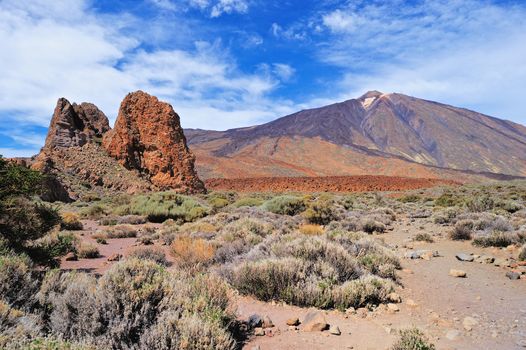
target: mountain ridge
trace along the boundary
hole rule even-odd
[[[303,110],[260,125],[219,131],[185,129],[189,146],[208,159],[213,158],[217,160],[235,157],[246,148],[271,139],[294,138],[318,138],[343,148],[350,148],[352,153],[359,150],[373,156],[397,157],[424,165],[483,173],[498,173],[517,176],[526,176],[526,127],[516,123],[489,116],[467,109],[396,93],[384,94],[378,91],[370,91],[359,97],[322,107]],[[198,168],[206,168],[207,164],[198,160]],[[224,177],[219,167],[214,173],[219,177]],[[267,156],[273,159],[274,155],[268,151]],[[349,168],[349,175],[353,173]]]

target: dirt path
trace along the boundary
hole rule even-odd
[[[394,230],[377,237],[393,247],[402,257],[405,252],[417,249],[428,249],[439,252],[440,256],[429,259],[403,259],[403,269],[399,274],[403,288],[399,292],[403,300],[399,307],[400,311],[392,313],[382,308],[364,315],[356,314],[347,315],[337,311],[325,312],[328,323],[337,325],[343,333],[339,336],[331,335],[327,332],[310,333],[299,331],[289,331],[285,320],[296,316],[301,320],[308,310],[286,305],[265,303],[241,296],[238,302],[238,313],[243,320],[255,313],[269,316],[276,326],[272,336],[252,337],[243,349],[253,349],[258,346],[260,350],[275,349],[387,349],[396,339],[396,330],[415,326],[423,330],[439,349],[526,349],[526,278],[512,281],[504,275],[511,269],[487,264],[457,261],[455,255],[461,252],[505,258],[516,256],[516,252],[493,248],[485,249],[473,247],[470,242],[453,242],[445,238],[448,228],[437,226],[424,219],[417,219],[412,222],[404,219],[394,224]],[[435,243],[407,242],[420,231],[435,234]],[[467,278],[456,278],[448,275],[450,268],[461,269],[467,272]],[[477,322],[469,332],[462,323],[466,317],[471,317]],[[412,249],[403,248],[407,245]]]

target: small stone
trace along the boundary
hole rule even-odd
[[[288,326],[288,330],[291,331],[297,331],[298,329],[298,327],[296,326]]]
[[[272,321],[269,317],[270,316],[265,315],[263,318],[262,323],[262,327],[265,328],[270,328],[274,327],[274,325]]]
[[[393,328],[391,327],[385,326],[384,329],[385,330],[387,334],[392,334],[393,332]]]
[[[430,251],[429,251],[422,253],[420,257],[422,259],[427,261],[431,260],[432,257],[434,257],[434,253]]]
[[[107,258],[107,261],[120,261],[122,258],[122,254],[116,253],[114,254],[113,254]]]
[[[339,336],[340,334],[341,336],[341,332],[338,326],[333,326],[335,325],[331,326],[330,325],[329,332],[330,334]]]
[[[320,312],[316,311],[312,311],[308,312],[304,319],[302,323],[303,325],[303,330],[308,332],[317,331],[322,331],[327,329],[329,325],[328,324],[326,320],[324,315]]]
[[[459,253],[454,256],[458,259],[457,260],[469,262],[473,262],[474,258],[472,255],[470,255],[463,253]]]
[[[511,280],[516,280],[520,279],[520,273],[513,271],[509,271],[506,273],[506,277],[507,277]]]
[[[390,304],[387,304],[388,311],[392,313],[399,312],[400,310],[397,304],[392,303],[388,303]]]
[[[254,335],[257,336],[264,336],[265,334],[265,333],[264,329],[260,327],[256,327],[254,330]]]
[[[449,274],[449,275],[454,277],[465,278],[467,275],[465,271],[461,270],[454,269],[450,269]]]
[[[446,334],[446,338],[453,341],[454,340],[456,340],[460,335],[460,331],[456,330],[449,330]]]
[[[403,271],[401,272],[408,274],[414,274],[414,272],[410,269],[405,268],[401,270]]]
[[[299,324],[300,323],[298,318],[291,318],[287,320],[286,323],[289,326],[298,326]]]
[[[348,307],[350,308],[346,309],[345,313],[349,315],[352,314],[356,314],[356,309],[353,307]]]
[[[488,264],[492,264],[495,260],[496,259],[492,256],[487,255],[483,255],[475,259],[476,262],[481,263]]]
[[[468,316],[469,317],[465,317],[462,323],[465,330],[470,331],[472,330],[474,326],[478,324],[478,321],[472,317]]]
[[[388,300],[394,303],[401,303],[402,299],[398,293],[392,292],[387,297]]]
[[[65,261],[77,261],[78,259],[77,255],[73,252],[69,252],[71,253],[66,254],[65,259]]]

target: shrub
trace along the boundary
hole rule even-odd
[[[144,216],[136,215],[126,215],[117,219],[117,224],[136,225],[142,224],[146,223],[146,220]]]
[[[421,199],[421,197],[415,194],[408,194],[410,195],[406,195],[399,198],[398,200],[403,203],[412,203],[419,202]]]
[[[101,231],[97,231],[96,233],[92,235],[92,238],[118,239],[123,238],[132,238],[137,237],[138,232],[136,228],[130,225],[117,225]]]
[[[414,237],[414,241],[421,241],[430,243],[434,242],[434,241],[432,237],[429,233],[419,233]]]
[[[86,218],[97,219],[101,219],[100,218],[108,215],[109,214],[109,210],[105,205],[99,204],[97,203],[86,208],[81,211],[81,216],[85,217]]]
[[[172,243],[170,247],[171,253],[179,267],[188,268],[192,270],[198,269],[202,266],[208,264],[213,259],[215,252],[215,248],[210,243],[203,239],[194,239],[188,236],[178,236]]]
[[[80,245],[78,249],[77,254],[79,258],[88,259],[98,258],[100,255],[99,251],[97,247],[91,244],[88,244],[84,243]]]
[[[434,350],[435,348],[434,344],[429,343],[423,332],[415,328],[410,329],[401,330],[399,339],[391,348],[391,350]]]
[[[162,250],[158,248],[146,247],[141,247],[132,251],[127,257],[127,259],[135,259],[133,258],[144,260],[149,260],[154,262],[160,265],[167,266],[169,265],[165,254]]]
[[[228,200],[224,198],[218,197],[213,197],[209,199],[208,202],[211,206],[215,210],[223,208],[229,205],[230,204]]]
[[[362,229],[365,232],[369,234],[375,233],[384,233],[386,229],[385,225],[383,223],[376,221],[372,220],[368,220],[363,224]]]
[[[518,259],[522,261],[526,261],[526,244],[522,246],[519,252]]]
[[[344,209],[349,210],[353,209],[354,205],[354,197],[347,195],[348,196],[343,196],[339,202],[343,207]]]
[[[478,212],[491,211],[495,207],[495,203],[493,199],[488,195],[483,195],[479,196],[475,196],[466,200],[465,204],[469,211],[474,212]]]
[[[484,247],[506,247],[510,245],[515,244],[519,242],[519,238],[517,234],[508,232],[493,231],[489,234],[476,236],[473,241],[473,245]]]
[[[39,287],[39,282],[36,276],[33,272],[34,267],[29,258],[22,256],[10,254],[8,255],[0,256],[0,299],[4,301],[11,307],[19,309],[31,306],[35,294]]]
[[[238,208],[243,207],[255,207],[259,206],[263,204],[263,200],[259,198],[249,197],[245,197],[237,200],[233,205]]]
[[[334,289],[332,296],[334,300],[334,306],[339,309],[344,310],[350,307],[354,307],[357,308],[366,305],[377,305],[387,300],[388,295],[394,291],[394,285],[391,281],[374,276],[368,275],[355,280],[349,281]]]
[[[119,218],[115,216],[107,216],[105,217],[104,217],[99,220],[99,224],[103,226],[112,226],[117,225],[118,221],[119,223]]]
[[[293,216],[299,214],[305,210],[305,204],[303,199],[299,197],[288,195],[275,197],[265,202],[263,206],[268,211],[276,214]]]
[[[303,214],[307,221],[312,224],[325,225],[329,224],[332,221],[337,219],[337,215],[335,214],[335,210],[333,206],[333,201],[329,200],[319,199],[310,203],[307,208]]]
[[[447,192],[442,194],[442,195],[435,199],[435,204],[436,206],[447,207],[451,207],[457,205],[459,201],[459,199],[454,197],[455,196],[451,193]]]
[[[514,201],[507,201],[499,203],[498,202],[498,207],[506,211],[506,212],[513,213],[520,211],[523,207],[518,203]]]
[[[324,230],[322,226],[318,225],[315,225],[309,224],[307,225],[301,225],[299,228],[300,233],[307,235],[320,235],[324,233]]]
[[[96,237],[96,242],[99,244],[106,245],[107,243],[106,239],[99,237],[97,239]]]
[[[78,214],[76,213],[70,212],[66,212],[61,215],[61,229],[66,230],[81,230],[83,229],[83,225]]]
[[[449,238],[453,240],[469,240],[472,238],[473,228],[473,221],[469,220],[461,220],[456,223],[455,226],[449,235]]]
[[[182,222],[191,222],[208,215],[208,209],[191,197],[182,195],[172,192],[159,192],[146,195],[141,195],[133,197],[130,204],[122,209],[126,214],[142,215],[147,217],[148,221],[153,222],[163,222],[170,218]]]

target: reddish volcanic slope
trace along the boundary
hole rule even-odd
[[[432,187],[442,185],[454,185],[458,184],[457,182],[437,179],[413,178],[381,176],[330,176],[328,177],[288,177],[256,178],[228,179],[209,179],[205,181],[206,187],[210,190],[219,190],[245,192],[356,192],[379,191],[400,191]]]
[[[471,111],[400,94],[384,94],[372,91],[359,98],[319,108],[301,111],[262,125],[225,131],[185,130],[189,146],[196,156],[196,167],[201,178],[231,178],[273,176],[383,175],[421,178],[445,178],[464,181],[469,181],[475,178],[484,178],[487,174],[477,175],[472,172],[526,176],[526,127]]]

